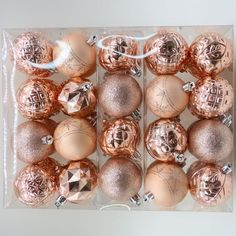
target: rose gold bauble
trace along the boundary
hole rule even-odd
[[[107,115],[112,116],[118,118],[130,115],[134,110],[138,108],[141,103],[142,97],[142,92],[140,87],[136,80],[130,76],[126,75],[119,74],[113,74],[105,77],[103,81],[100,85],[98,93],[98,97],[100,105],[103,109],[103,110]]]
[[[41,120],[37,120],[35,121],[45,124],[43,125],[47,125],[46,126],[49,130],[52,135],[53,135],[54,132],[58,124],[57,122],[51,119],[45,119]]]
[[[154,74],[174,74],[182,69],[187,59],[188,53],[188,46],[186,42],[182,36],[176,32],[174,32],[163,30],[159,30],[155,35],[148,39],[144,47],[144,51],[146,64],[150,71]]]
[[[104,154],[112,157],[120,155],[133,155],[135,152],[140,140],[140,132],[138,124],[134,121],[130,119],[128,119],[122,118],[124,119],[119,119],[108,121],[104,121],[103,125],[103,129],[99,138],[99,141],[100,147],[104,153]]]
[[[77,77],[64,82],[63,86],[58,97],[59,104],[60,102],[62,106],[62,111],[66,114],[71,116],[80,118],[88,116],[92,114],[96,108],[97,100],[96,96],[97,96],[95,87],[93,85],[90,81],[86,80],[82,80],[81,78]]]
[[[234,97],[233,93],[233,89],[227,80],[221,78],[218,76],[214,78],[208,77],[197,81],[190,95],[189,108],[192,113],[200,118],[209,118],[221,116],[225,114],[233,105],[233,101]]]
[[[134,57],[137,56],[137,42],[131,37],[130,37],[123,35],[115,35],[113,36],[108,36],[100,40],[98,44],[98,47],[100,47],[98,56],[100,64],[104,69],[111,73],[113,73],[119,71],[129,71],[132,75],[136,75],[140,76],[141,72],[139,68],[138,69],[138,64],[137,59]]]
[[[71,160],[79,160],[84,158],[90,155],[95,151],[96,147],[96,131],[94,127],[85,119],[80,119],[70,118],[61,122],[57,127],[54,133],[54,145],[56,150],[60,155],[66,159]]]
[[[146,103],[148,108],[156,115],[162,118],[170,118],[178,116],[184,110],[188,103],[189,99],[189,95],[183,91],[183,87],[184,83],[181,79],[176,76],[170,75],[163,75],[157,77],[150,82],[147,86],[146,91]]]
[[[230,129],[226,126],[219,120],[202,120],[198,121],[191,125],[188,131],[188,148],[191,153],[197,158],[202,161],[207,162],[217,162],[222,160],[228,157],[232,151],[233,147],[233,135]]]
[[[173,119],[160,119],[151,123],[148,127],[145,134],[145,145],[147,150],[152,157],[161,161],[175,161],[176,157],[177,156],[184,153],[187,147],[187,134],[184,128],[177,120]]]
[[[108,159],[105,164],[101,168],[99,174],[99,181],[100,187],[102,191],[108,198],[119,201],[126,201],[133,197],[133,196],[137,194],[141,187],[142,183],[142,176],[141,169],[133,162],[129,158],[123,157],[116,157]]]
[[[53,52],[51,43],[40,33],[36,32],[26,32],[21,34],[14,40],[12,48],[12,59],[16,64],[16,68],[30,75],[41,77],[46,77],[50,76],[53,72],[52,71],[53,68],[52,63],[53,58],[52,55]]]
[[[202,78],[208,76],[214,76],[230,66],[232,64],[233,52],[232,46],[230,42],[218,33],[212,32],[208,32],[210,33],[205,33],[198,36],[190,46],[190,58],[188,66],[188,71],[193,75],[198,78]]]
[[[57,43],[54,47],[53,52],[53,56],[54,62],[59,72],[64,74],[69,77],[81,76],[85,77],[89,76],[95,72],[96,66],[96,50],[94,44],[90,44],[89,39],[86,35],[80,32],[75,32],[64,36],[61,40],[57,41]]]
[[[153,196],[156,204],[161,207],[170,207],[176,205],[183,200],[186,195],[188,191],[188,182],[187,177],[181,167],[174,163],[167,163],[155,161],[148,167],[147,172],[145,179],[145,191],[150,192]]]
[[[189,184],[190,192],[193,198],[200,204],[204,206],[214,206],[222,204],[232,195],[233,186],[232,183],[232,176],[229,174],[224,173],[224,172],[220,166],[213,164],[208,164],[198,161],[191,165],[187,173]]]
[[[29,79],[22,84],[17,91],[16,97],[17,101],[18,108],[21,115],[29,119],[37,120],[38,119],[45,119],[57,113],[60,108],[57,101],[58,92],[58,88],[51,80],[43,79]]]

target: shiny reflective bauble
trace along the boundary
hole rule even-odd
[[[187,133],[184,128],[177,120],[173,119],[160,119],[151,123],[148,127],[145,134],[145,145],[147,150],[152,157],[161,161],[175,161],[177,155],[184,153],[187,147]]]
[[[80,32],[75,32],[70,34],[66,35],[60,40],[56,41],[56,44],[53,49],[53,56],[54,62],[59,72],[64,74],[69,77],[75,77],[80,76],[87,77],[94,73],[96,68],[96,52],[95,45],[90,45],[88,42],[89,37],[84,34]]]
[[[142,92],[140,87],[138,83],[135,79],[128,75],[120,74],[112,74],[114,75],[109,75],[105,77],[99,88],[98,95],[99,102],[103,110],[107,115],[118,118],[130,115],[133,111],[137,109],[141,103],[142,97]]]
[[[16,68],[30,75],[41,77],[47,77],[51,75],[54,68],[52,63],[53,57],[53,51],[51,43],[40,33],[36,32],[26,32],[19,35],[14,41],[12,47],[12,59],[16,64]]]
[[[155,204],[161,207],[170,207],[176,205],[183,200],[186,195],[188,191],[188,182],[187,177],[181,167],[174,163],[167,163],[163,162],[155,161],[148,167],[147,172],[145,179],[145,192],[149,192],[153,194]]]
[[[22,116],[28,119],[36,120],[41,119],[46,119],[51,116],[57,113],[60,109],[59,105],[57,101],[58,92],[58,88],[51,80],[43,79],[29,79],[24,82],[19,88],[16,95],[18,109]]]
[[[203,162],[197,161],[192,164],[189,169],[187,173],[189,184],[190,192],[193,198],[200,204],[204,206],[214,206],[222,204],[232,195],[233,186],[232,183],[232,176],[229,174],[225,174],[220,166],[213,164],[207,164]]]
[[[140,132],[138,124],[134,121],[130,119],[126,119],[122,118],[124,119],[119,119],[108,121],[104,121],[103,125],[103,129],[100,135],[99,140],[100,147],[104,153],[104,154],[112,157],[120,155],[133,155],[135,152],[140,140]]]
[[[163,30],[159,30],[155,35],[148,39],[144,47],[144,51],[146,64],[149,69],[152,73],[157,75],[160,74],[174,74],[182,69],[187,59],[188,53],[188,46],[186,42],[182,36],[176,32],[174,32]]]
[[[208,77],[204,79],[197,81],[190,95],[189,108],[192,113],[200,118],[211,118],[221,116],[225,114],[233,105],[233,101],[234,97],[233,93],[233,89],[229,82],[221,77],[217,76],[218,77],[212,78]]]
[[[148,108],[156,115],[162,118],[170,118],[175,117],[182,113],[187,105],[189,100],[189,95],[183,91],[183,87],[184,83],[181,79],[176,76],[170,75],[161,75],[152,80],[147,86],[146,91],[146,103]]]
[[[66,159],[71,160],[79,160],[84,158],[90,155],[95,151],[96,147],[96,131],[94,127],[85,119],[80,119],[70,118],[61,122],[57,127],[54,133],[54,145],[56,150],[60,155]]]
[[[233,150],[233,135],[230,129],[226,126],[219,120],[202,120],[196,122],[191,125],[188,131],[188,148],[191,153],[197,158],[202,161],[207,162],[217,162],[227,158]]]
[[[198,36],[191,45],[189,53],[190,57],[188,67],[188,71],[194,76],[198,78],[202,78],[208,76],[214,76],[221,72],[232,64],[233,52],[232,46],[230,42],[218,33],[212,32],[208,32],[210,33],[205,33]]]
[[[105,164],[101,168],[99,174],[99,184],[102,191],[107,197],[113,200],[122,201],[127,201],[132,197],[137,194],[141,187],[142,183],[142,176],[141,169],[133,162],[129,158],[123,157],[116,157],[108,159]]]

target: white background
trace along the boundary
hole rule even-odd
[[[0,28],[9,27],[63,27],[96,26],[145,26],[168,25],[179,25],[236,24],[236,0],[175,0],[112,0],[42,0],[38,1],[32,0],[0,0]],[[44,236],[53,235],[60,236],[81,235],[91,236],[99,235],[123,236],[130,235],[135,236],[144,235],[167,236],[172,235],[179,236],[192,235],[204,236],[211,235],[217,236],[224,235],[230,236],[236,234],[236,213],[216,213],[162,212],[143,212],[107,211],[103,212],[93,211],[53,210],[6,210],[2,208],[2,198],[0,193],[0,236]],[[1,173],[0,178],[2,178],[2,158],[0,158]],[[1,190],[2,192],[2,179],[0,179]]]

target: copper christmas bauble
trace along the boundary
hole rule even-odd
[[[213,32],[208,32],[210,33],[205,33],[198,36],[190,46],[190,58],[188,66],[188,71],[193,75],[198,78],[202,78],[208,76],[214,76],[230,66],[232,64],[233,52],[232,46],[230,42],[220,34]]]
[[[53,51],[51,43],[41,34],[43,33],[35,32],[24,32],[18,36],[14,41],[12,47],[12,59],[16,65],[17,69],[18,69],[30,75],[41,77],[46,77],[50,76],[53,72],[54,67],[52,63],[53,57]]]
[[[76,32],[63,36],[63,38],[57,41],[54,47],[53,52],[53,56],[54,62],[59,72],[64,74],[69,77],[81,76],[85,77],[89,76],[95,72],[96,66],[96,51],[94,43],[87,35],[81,32]]]
[[[150,82],[147,86],[146,91],[146,103],[148,108],[156,115],[162,118],[170,118],[178,116],[184,110],[188,103],[189,99],[189,95],[183,91],[183,87],[184,83],[181,79],[176,76],[170,75],[163,75],[157,77]]]
[[[222,204],[232,195],[233,186],[232,183],[232,175],[225,173],[223,169],[219,166],[214,164],[207,164],[203,162],[197,161],[191,165],[187,173],[189,184],[190,192],[193,198],[200,204],[204,206],[214,206]]]
[[[26,163],[33,163],[37,162],[46,158],[51,154],[52,154],[54,150],[53,144],[53,136],[52,138],[53,133],[50,130],[46,125],[39,122],[33,121],[28,121],[21,124],[17,127],[14,135],[13,144],[13,149],[16,154],[17,158]]]
[[[130,115],[134,111],[138,108],[141,103],[142,97],[142,92],[140,87],[137,81],[133,78],[131,76],[125,75],[112,74],[105,77],[99,88],[98,95],[99,102],[103,110],[107,115],[112,116],[118,118]]]
[[[156,204],[161,207],[170,207],[176,205],[183,200],[186,195],[188,191],[188,182],[187,177],[181,167],[174,163],[167,163],[163,162],[155,161],[148,167],[147,172],[145,179],[145,191],[151,193],[153,197]]]
[[[200,118],[209,118],[221,116],[225,114],[233,105],[233,99],[234,99],[232,86],[230,85],[228,81],[218,76],[214,78],[208,77],[197,81],[190,95],[189,108],[192,113]]]
[[[96,91],[94,86],[93,83],[87,80],[83,80],[78,77],[75,79],[71,79],[64,83],[59,95],[58,98],[59,103],[62,105],[62,111],[66,114],[75,117],[85,117],[91,115],[94,111],[96,107],[97,100],[96,95]]]
[[[145,145],[147,150],[152,157],[161,161],[175,161],[177,156],[184,153],[187,147],[187,134],[184,128],[177,120],[173,119],[160,119],[151,123],[148,127],[145,134]]]
[[[45,119],[55,114],[59,111],[59,106],[57,101],[58,91],[58,87],[50,80],[45,79],[41,79],[35,78],[37,79],[30,79],[26,81],[21,85],[17,91],[16,97],[17,101],[18,108],[21,115],[29,119],[37,120],[40,119]]]
[[[113,200],[122,201],[126,201],[128,200],[138,193],[141,187],[142,183],[142,176],[141,169],[133,162],[129,158],[123,157],[117,157],[108,159],[105,164],[101,168],[99,174],[99,184],[102,191],[107,197]]]
[[[164,30],[159,30],[155,35],[148,39],[144,47],[144,52],[146,64],[150,71],[154,74],[174,74],[181,70],[183,66],[187,59],[188,53],[188,46],[186,42],[182,36],[178,33]]]
[[[54,133],[54,145],[56,150],[60,155],[66,159],[71,160],[79,160],[84,158],[90,155],[95,151],[96,147],[96,131],[94,127],[85,119],[70,118],[61,122],[57,127]]]
[[[52,135],[53,135],[54,132],[58,124],[57,122],[51,119],[45,119],[41,120],[35,120],[38,122],[42,123],[47,126],[47,127]]]
[[[104,154],[112,157],[120,155],[133,155],[135,152],[140,140],[140,132],[138,124],[134,121],[130,119],[120,118],[121,119],[117,119],[109,121],[104,121],[103,125],[103,129],[100,135],[99,140],[100,147],[104,153]]]
[[[130,74],[139,76],[141,75],[141,71],[138,65],[137,56],[137,52],[138,48],[137,43],[134,39],[134,38],[123,35],[111,35],[113,36],[109,36],[105,37],[98,42],[99,52],[98,56],[100,64],[104,69],[111,73],[113,73],[119,71],[128,71]]]
[[[224,159],[228,157],[232,151],[233,147],[233,135],[230,129],[226,126],[219,120],[202,120],[198,121],[191,125],[188,131],[188,147],[190,152],[197,158],[202,161],[209,162],[216,162]]]

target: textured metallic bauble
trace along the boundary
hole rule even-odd
[[[97,169],[95,165],[89,160],[85,159],[83,160],[71,162],[66,166],[60,175],[59,180],[60,183],[59,190],[60,195],[64,197],[67,201],[78,204],[82,201],[88,200],[92,197],[97,185]]]
[[[147,150],[152,157],[161,161],[175,161],[176,157],[177,156],[184,153],[187,147],[187,133],[184,128],[177,120],[173,119],[160,119],[151,123],[148,127],[145,134],[145,145]]]
[[[50,76],[53,72],[51,71],[54,69],[52,64],[53,56],[53,52],[52,45],[41,33],[37,32],[26,32],[21,34],[14,40],[12,48],[12,59],[18,69],[30,75],[41,77],[46,77]]]
[[[202,161],[209,162],[215,162],[220,161],[228,157],[232,151],[233,147],[233,135],[230,129],[226,126],[219,120],[202,120],[198,121],[191,125],[188,131],[188,147],[190,152],[197,158]]]
[[[132,155],[135,153],[138,143],[139,145],[140,139],[140,132],[138,124],[134,120],[122,118],[118,119],[117,119],[109,121],[104,121],[102,130],[99,139],[100,148],[101,148],[104,154],[112,157],[122,155]]]
[[[190,58],[188,66],[188,71],[194,76],[198,78],[202,78],[208,76],[214,76],[221,72],[232,64],[233,54],[233,49],[231,43],[225,38],[221,35],[217,33],[213,32],[208,32],[210,33],[205,33],[198,36],[190,46]]]
[[[75,32],[64,36],[63,35],[62,39],[57,41],[54,47],[53,52],[53,56],[54,62],[59,72],[64,74],[69,77],[81,76],[85,77],[89,76],[95,72],[96,66],[96,52],[95,45],[90,45],[88,42],[88,37],[84,33],[80,32]]]
[[[152,73],[157,75],[160,74],[174,74],[182,69],[187,59],[188,55],[188,46],[184,38],[178,33],[164,30],[159,30],[155,35],[148,39],[144,47],[144,52],[146,64],[149,69]]]
[[[130,115],[133,111],[137,109],[141,103],[142,99],[142,92],[140,87],[137,81],[132,77],[128,75],[119,74],[113,74],[105,77],[102,83],[100,84],[98,94],[99,103],[105,113],[110,116],[118,118]]]
[[[233,89],[229,82],[218,76],[214,78],[208,77],[197,81],[190,95],[189,108],[192,113],[200,118],[211,118],[221,116],[223,115],[231,109],[233,105],[233,101],[234,97],[233,93]]]
[[[56,128],[58,124],[57,122],[51,119],[45,119],[41,120],[37,120],[35,121],[45,124],[43,125],[47,125],[46,126],[49,130],[52,135],[53,135]]]
[[[145,179],[145,192],[151,192],[154,198],[154,201],[158,206],[163,207],[169,207],[174,206],[181,202],[185,197],[188,191],[188,182],[187,177],[181,167],[174,163],[167,163],[163,162],[155,161],[148,167],[147,172]]]
[[[161,75],[152,80],[147,86],[146,91],[146,103],[148,108],[156,115],[162,118],[170,118],[178,116],[179,114],[183,112],[187,105],[189,100],[189,95],[183,91],[183,87],[184,83],[181,79],[176,76],[170,75]]]
[[[101,168],[99,174],[99,184],[102,191],[107,197],[113,200],[122,201],[126,201],[138,193],[141,187],[142,183],[142,176],[141,169],[133,162],[129,158],[123,157],[117,157],[108,159],[108,160]]]
[[[191,165],[187,173],[189,184],[190,192],[193,198],[200,204],[204,206],[214,206],[222,204],[232,195],[233,188],[232,181],[232,177],[230,174],[226,174],[222,171],[222,167],[214,164],[207,164],[203,162],[197,161]]]
[[[95,151],[96,147],[96,131],[94,127],[85,119],[70,118],[61,122],[57,127],[54,133],[54,145],[56,150],[60,155],[66,159],[71,160],[79,160],[85,158],[90,155]]]
[[[51,80],[34,78],[36,79],[30,79],[26,81],[21,85],[17,91],[16,97],[17,101],[18,109],[22,116],[29,119],[35,120],[42,119],[46,119],[51,116],[55,114],[59,111],[60,107],[57,101],[58,91],[58,87]]]

